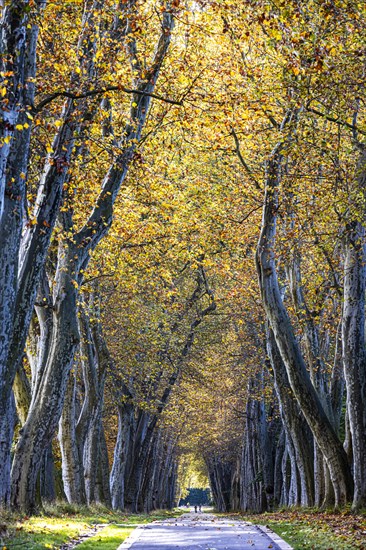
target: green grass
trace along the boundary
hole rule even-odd
[[[347,510],[336,514],[332,511],[322,512],[315,509],[285,509],[277,512],[252,515],[230,514],[220,514],[220,516],[233,517],[256,524],[265,525],[271,529],[296,550],[349,550],[366,549],[366,513],[352,514]]]
[[[121,543],[132,533],[133,529],[128,527],[123,527],[113,524],[107,525],[104,529],[93,537],[80,544],[77,548],[83,550],[93,550],[97,548],[100,550],[116,550]]]
[[[148,515],[147,514],[129,515],[111,511],[106,508],[97,506],[90,508],[73,506],[63,503],[54,506],[46,507],[42,514],[30,517],[3,512],[0,513],[0,549],[13,550],[23,549],[28,550],[58,549],[61,545],[90,532],[97,525],[98,529],[96,534],[79,545],[80,549],[85,550],[96,548],[103,550],[115,550],[131,533],[134,525],[149,523],[153,521],[181,515],[181,511],[158,511]]]
[[[265,524],[296,550],[354,550],[359,547],[353,542],[347,542],[347,536],[334,535],[329,529],[323,528],[318,528],[313,525],[307,525],[304,521],[282,522],[275,522],[269,521]]]

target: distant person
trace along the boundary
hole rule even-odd
[[[194,506],[195,513],[197,513],[197,505]]]
[[[198,507],[200,513],[201,511],[202,513],[202,506],[203,505],[199,504],[199,509]]]
[[[189,507],[189,503],[187,503],[186,506],[187,510]]]

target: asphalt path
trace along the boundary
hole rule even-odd
[[[117,550],[175,550],[180,547],[189,550],[262,550],[268,549],[277,550],[291,550],[291,547],[271,531],[244,521],[217,518],[213,515],[201,513],[188,513],[176,518],[156,522],[137,528],[127,540]]]

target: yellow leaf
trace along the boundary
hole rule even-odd
[[[54,152],[51,145],[47,145],[46,149],[47,153],[48,153],[50,154]]]
[[[5,96],[7,92],[6,87],[3,87],[1,90],[1,96],[3,97]]]
[[[11,136],[6,136],[4,139],[4,143],[9,144],[11,140]]]
[[[20,130],[19,131],[23,130],[23,125],[19,124],[16,125],[16,130]]]

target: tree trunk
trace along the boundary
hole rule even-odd
[[[10,399],[7,403],[7,406],[4,410],[3,406],[0,406],[0,451],[3,461],[0,470],[0,494],[1,498],[0,503],[0,508],[7,507],[10,501],[10,474],[11,464],[10,447],[13,437],[15,422],[15,402],[12,393]]]
[[[114,451],[114,459],[111,472],[110,481],[112,506],[114,510],[123,510],[125,507],[125,479],[127,459],[127,455],[131,453],[131,431],[133,428],[133,407],[131,403],[126,403],[118,406],[118,431],[116,445]]]
[[[74,262],[75,252],[71,245],[66,252],[62,245],[60,249],[58,270],[56,276],[55,305],[53,313],[53,332],[52,343],[46,365],[38,391],[33,393],[29,414],[15,451],[14,461],[12,471],[12,494],[11,499],[13,508],[28,512],[35,509],[35,494],[36,482],[43,452],[51,442],[60,418],[63,406],[69,374],[73,361],[75,349],[79,341],[79,335],[77,323],[76,290],[74,283]]]
[[[344,369],[347,392],[347,410],[352,438],[353,462],[353,469],[355,488],[353,506],[355,510],[366,506],[366,409],[366,356],[364,327],[365,321],[365,270],[366,256],[363,243],[366,235],[365,231],[358,226],[357,243],[348,243],[346,251],[344,283],[343,346]]]
[[[313,465],[313,453],[312,436],[305,419],[300,409],[289,382],[286,370],[277,346],[272,330],[268,327],[267,334],[267,349],[273,371],[274,379],[274,385],[279,403],[281,417],[288,441],[292,443],[296,458],[295,460],[297,468],[299,472],[301,492],[299,504],[303,506],[312,506],[314,501],[314,493],[313,478],[314,474]]]
[[[81,324],[84,325],[83,332],[83,336],[88,338],[89,345],[92,353],[88,354],[88,365],[82,360],[83,367],[85,392],[89,392],[88,400],[89,404],[88,419],[88,428],[84,445],[83,458],[84,474],[87,502],[89,505],[97,500],[96,491],[95,492],[99,466],[99,461],[102,452],[101,445],[104,434],[102,422],[102,417],[104,402],[104,391],[107,368],[111,365],[111,358],[102,331],[100,316],[99,298],[94,293],[90,298],[89,309],[93,318],[92,322],[82,310],[80,318]],[[86,342],[83,338],[81,346],[84,351]],[[106,495],[109,501],[111,496]],[[90,323],[90,330],[87,329]]]
[[[41,467],[39,476],[40,494],[42,502],[52,502],[56,500],[55,472],[54,463],[52,444],[47,447],[47,448],[43,455]]]
[[[365,226],[355,220],[346,227],[345,244],[344,283],[344,297],[342,327],[344,373],[347,391],[347,410],[352,438],[353,460],[353,471],[355,487],[353,503],[353,509],[357,510],[366,505],[366,368],[365,313],[366,262]],[[366,189],[366,152],[364,149],[357,168],[357,189],[365,195]],[[361,207],[364,212],[364,204]]]
[[[266,458],[266,454],[272,455],[272,450],[268,448],[268,439],[266,427],[261,426],[266,421],[263,403],[254,399],[249,398],[246,409],[246,420],[243,447],[241,476],[242,480],[241,499],[241,510],[257,513],[264,512],[267,508],[266,488],[273,488],[273,467],[272,460]],[[251,388],[257,385],[258,381],[251,381]]]
[[[76,382],[76,374],[73,374],[69,379],[64,405],[59,425],[59,433],[58,435],[60,444],[62,463],[62,477],[66,496],[69,503],[76,504],[86,504],[86,497],[82,457],[82,448],[78,443],[76,433],[76,415],[75,404]]]
[[[346,454],[324,411],[316,392],[310,380],[307,369],[292,327],[290,319],[281,298],[277,276],[274,253],[276,229],[277,187],[280,175],[281,163],[280,147],[277,147],[268,165],[268,173],[261,233],[257,249],[256,260],[262,298],[267,317],[270,323],[279,350],[286,369],[291,387],[312,432],[327,462],[335,492],[336,506],[345,504],[350,499],[352,492],[352,478]]]
[[[109,463],[108,452],[104,429],[103,424],[102,426],[100,440],[98,463],[98,474],[96,487],[95,492],[97,502],[102,504],[110,508],[112,507],[111,492],[109,478]]]
[[[274,471],[274,505],[284,505],[282,497],[282,491],[283,485],[285,481],[282,474],[282,464],[283,456],[286,451],[286,434],[284,428],[282,428],[277,444],[276,449]]]

